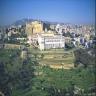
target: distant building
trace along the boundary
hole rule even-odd
[[[85,44],[85,38],[84,37],[80,37],[80,44]]]
[[[65,43],[70,43],[71,42],[71,38],[69,37],[64,37],[65,39]]]
[[[55,29],[56,25],[50,25],[50,29],[55,31]]]
[[[55,29],[58,34],[62,35],[62,26],[59,24],[57,24]]]
[[[43,23],[38,21],[36,21],[26,24],[26,32],[28,36],[31,35],[38,33],[44,32],[43,31]]]

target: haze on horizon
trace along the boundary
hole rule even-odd
[[[27,18],[38,19],[47,21],[58,22],[71,23],[80,24],[95,23],[95,0],[0,0],[0,26],[7,25],[11,24],[17,20],[24,19],[22,18]]]

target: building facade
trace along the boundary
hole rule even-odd
[[[64,48],[65,46],[65,40],[63,36],[59,35],[55,35],[53,36],[40,36],[38,37],[39,49],[41,50],[55,48]]]
[[[44,32],[43,31],[43,23],[38,21],[36,21],[26,24],[26,32],[28,36],[31,35],[38,33]]]

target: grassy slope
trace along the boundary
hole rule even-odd
[[[42,87],[55,86],[55,87],[64,89],[70,87],[70,82],[72,82],[77,85],[77,86],[81,88],[86,89],[91,86],[94,85],[95,80],[94,76],[93,71],[90,70],[92,69],[76,69],[64,70],[66,69],[58,70],[52,69],[48,67],[44,67],[38,66],[36,68],[36,72],[42,72],[42,74],[35,77],[36,78],[31,78],[32,80],[32,88],[31,88],[32,90],[27,89],[25,90],[24,91],[19,89],[14,91],[14,90],[12,91],[13,95],[14,96],[48,96],[46,92],[42,90]],[[18,71],[18,67],[19,69],[21,65],[20,57],[10,58],[10,54],[12,55],[16,54],[16,50],[0,50],[0,61],[4,61],[8,66],[7,69],[12,72],[13,71]],[[70,57],[66,57],[68,54],[65,56],[67,59],[69,58],[70,61],[70,59],[72,57],[68,58]],[[10,64],[10,63],[14,64],[12,67]],[[38,53],[40,51],[33,51]],[[62,53],[58,54],[59,55],[64,54]],[[55,62],[54,60],[56,59],[55,57],[53,61]],[[46,54],[47,56],[47,51]],[[51,54],[53,54],[52,52]],[[56,54],[55,56],[57,56]],[[69,55],[71,56],[73,55]],[[63,59],[65,59],[64,57]],[[55,52],[54,53],[55,55]]]

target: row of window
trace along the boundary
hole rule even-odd
[[[58,48],[62,47],[60,43],[58,44],[45,44],[45,48]]]
[[[49,40],[51,39],[47,40],[44,41],[46,42],[60,42],[62,40],[53,39]]]

